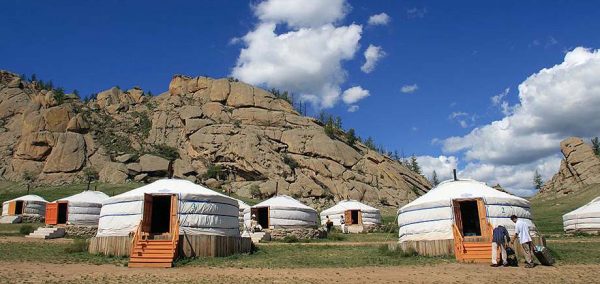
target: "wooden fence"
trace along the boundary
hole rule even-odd
[[[240,253],[248,253],[252,251],[252,242],[250,238],[234,237],[207,235],[180,235],[178,256],[185,257],[222,257]],[[94,254],[101,254],[113,256],[129,256],[132,238],[127,236],[116,236],[111,237],[94,237],[90,239],[89,253]]]

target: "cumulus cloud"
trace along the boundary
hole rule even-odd
[[[293,28],[313,28],[336,22],[344,18],[347,13],[350,9],[350,7],[345,0],[330,0],[326,1],[318,0],[268,0],[260,3],[254,7],[255,15],[263,22],[284,23]]]
[[[418,156],[417,161],[421,168],[422,173],[430,180],[432,179],[433,171],[435,170],[439,180],[442,181],[452,178],[452,171],[457,168],[458,164],[458,158],[454,156],[447,156],[441,155],[437,157],[431,156]]]
[[[379,13],[381,14],[372,15],[368,20],[368,24],[371,25],[386,25],[389,23],[390,19],[389,15],[388,15],[385,13]]]
[[[413,93],[417,91],[418,90],[418,86],[417,84],[414,84],[410,85],[405,85],[401,87],[400,91],[403,93]]]
[[[343,102],[347,104],[354,104],[370,95],[369,91],[364,89],[363,88],[359,86],[355,86],[348,89],[343,92],[342,97]]]
[[[548,180],[558,171],[561,158],[559,155],[553,155],[528,163],[510,166],[508,165],[496,165],[488,163],[472,162],[467,164],[459,173],[459,178],[469,178],[485,182],[491,186],[499,184],[506,190],[514,194],[521,196],[533,196],[536,192],[533,182],[534,171],[538,171],[544,180]]]
[[[469,115],[468,113],[460,111],[455,111],[457,112],[453,112],[449,115],[448,119],[455,121],[463,128],[465,128],[469,127],[473,125],[476,119],[476,115]]]
[[[380,59],[384,57],[386,54],[380,46],[375,46],[371,44],[370,44],[364,53],[365,61],[365,63],[361,66],[361,70],[365,73],[369,73],[373,71],[375,69],[376,65]]]
[[[467,161],[476,161],[483,164],[504,165],[523,165],[548,157],[556,153],[560,141],[569,136],[589,137],[600,133],[600,116],[598,112],[600,103],[600,51],[578,47],[566,54],[563,62],[532,75],[519,85],[519,103],[513,106],[510,114],[499,120],[472,130],[468,135],[446,138],[443,143],[444,153],[454,153],[463,152]]]
[[[349,8],[345,1],[268,0],[260,3],[253,8],[259,21],[254,30],[240,38],[245,46],[241,51],[236,64],[232,71],[233,76],[245,82],[290,91],[299,95],[301,100],[311,102],[316,108],[331,108],[339,101],[341,90],[340,85],[346,80],[346,72],[341,65],[343,61],[352,59],[359,47],[363,27],[355,24],[344,26],[334,26],[335,22],[343,18]],[[276,25],[286,23],[292,30],[279,32]]]

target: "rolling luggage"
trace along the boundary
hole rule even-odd
[[[548,248],[547,248],[543,246],[536,246],[534,252],[534,254],[538,260],[541,264],[547,266],[551,266],[555,263],[555,259],[554,258],[551,254]]]
[[[506,250],[507,256],[507,260],[508,266],[514,267],[518,267],[518,260],[514,250],[511,247],[507,247]]]

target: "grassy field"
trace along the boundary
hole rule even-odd
[[[41,226],[42,226],[46,225],[42,223],[28,223],[24,224],[0,224],[0,236],[18,236],[22,235],[20,231],[22,226],[30,226],[32,230],[34,230]]]
[[[563,224],[562,215],[571,211],[589,202],[596,197],[600,196],[600,185],[592,185],[567,196],[561,195],[562,196],[551,195],[536,197],[531,200],[531,205],[534,221],[538,229],[542,234],[553,236],[563,234]]]
[[[81,252],[80,249],[76,249],[72,243],[18,242],[0,242],[0,261],[19,262],[27,262],[64,263],[78,263],[101,264],[106,264],[125,265],[129,259],[126,258],[109,257],[97,255],[92,255],[86,252]],[[77,252],[68,252],[66,251],[75,249]]]

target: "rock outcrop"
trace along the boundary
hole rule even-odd
[[[577,190],[587,185],[600,183],[600,158],[596,156],[591,146],[585,143],[581,138],[575,137],[571,137],[564,140],[559,144],[564,158],[561,162],[559,172],[552,177],[552,179],[545,183],[541,189],[539,194],[553,193],[557,193],[567,194]]]
[[[424,177],[409,170],[399,162],[370,149],[358,142],[349,145],[342,130],[327,135],[322,124],[314,118],[302,116],[287,101],[259,88],[234,80],[174,75],[166,93],[148,97],[140,87],[124,91],[116,87],[99,93],[96,98],[86,102],[71,98],[59,104],[54,91],[42,90],[37,82],[24,81],[14,74],[0,70],[0,177],[15,181],[22,180],[25,172],[35,176],[38,183],[56,184],[82,181],[86,172],[95,171],[103,182],[151,181],[160,177],[172,176],[210,185],[226,192],[233,192],[241,196],[268,197],[277,193],[288,194],[318,206],[349,198],[373,204],[381,203],[394,206],[408,202],[427,191],[432,186]]]

